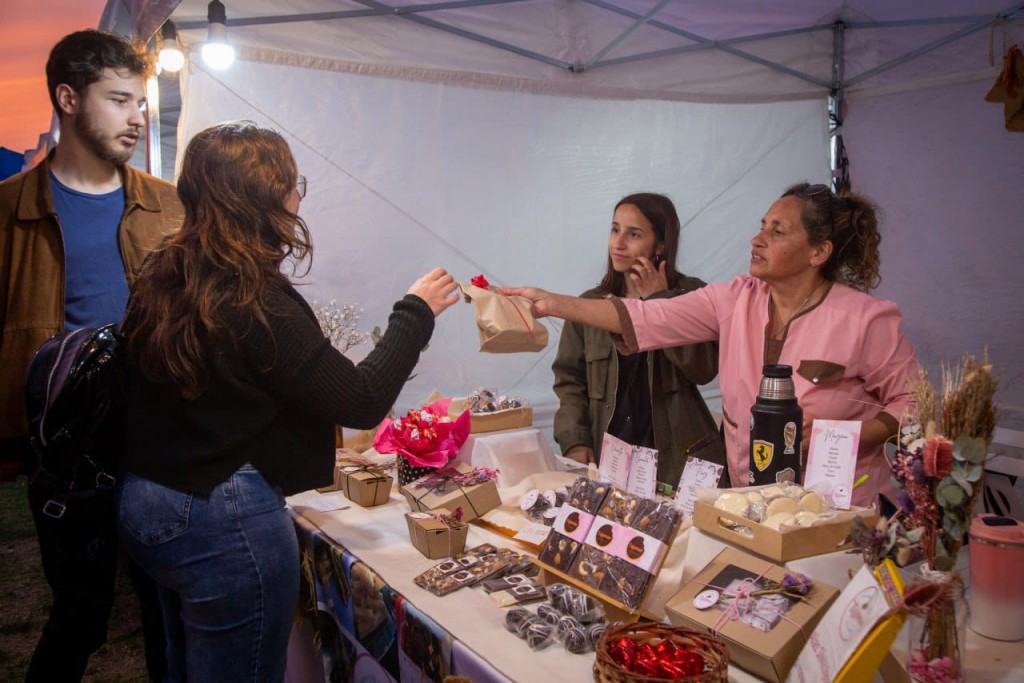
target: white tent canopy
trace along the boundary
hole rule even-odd
[[[427,268],[441,263],[463,281],[483,271],[493,283],[538,285],[575,293],[595,284],[603,270],[610,211],[621,195],[645,189],[671,195],[684,221],[680,268],[711,282],[746,271],[749,242],[764,210],[791,182],[829,180],[829,94],[841,96],[842,135],[849,155],[853,186],[883,207],[883,284],[876,294],[899,301],[908,333],[925,367],[936,377],[941,363],[988,349],[1001,378],[1002,426],[1024,429],[1024,368],[1018,348],[1024,327],[1021,218],[1024,213],[1024,137],[1003,130],[1002,107],[982,100],[998,73],[1005,47],[1022,40],[1022,2],[979,0],[745,2],[556,0],[379,3],[318,0],[226,0],[228,35],[240,58],[228,71],[210,71],[198,59],[197,46],[206,39],[206,0],[110,1],[104,26],[148,37],[170,16],[192,58],[181,78],[182,107],[177,142],[218,121],[246,117],[284,132],[311,187],[301,210],[314,235],[316,253],[304,292],[310,298],[356,302],[365,310],[363,329],[384,324],[390,304]],[[550,374],[559,323],[546,353],[494,357],[477,353],[471,306],[460,305],[443,317],[398,408],[414,404],[435,389],[453,395],[484,385],[531,399],[542,414],[554,405]]]

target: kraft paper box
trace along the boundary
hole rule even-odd
[[[339,487],[347,498],[353,502],[363,507],[369,507],[381,505],[388,502],[393,483],[393,477],[379,474],[349,466],[339,466],[336,470],[336,477],[339,481]]]
[[[468,522],[501,505],[501,500],[494,479],[475,485],[460,484],[449,478],[454,475],[472,472],[474,468],[464,463],[453,463],[431,474],[401,487],[401,491],[413,512],[428,512],[443,508],[453,511],[461,506],[463,522]]]
[[[427,557],[431,559],[441,559],[459,554],[464,551],[468,533],[468,525],[464,523],[452,528],[430,514],[419,512],[411,512],[405,514],[411,541],[414,547]],[[441,508],[433,512],[447,514],[448,510]]]
[[[471,427],[471,433],[481,433],[529,427],[533,425],[533,412],[531,406],[525,406],[518,408],[514,408],[488,413],[470,413]]]
[[[731,662],[763,679],[780,682],[784,680],[814,629],[840,591],[833,587],[815,580],[809,593],[801,601],[779,594],[747,597],[739,607],[730,595],[747,581],[754,581],[756,587],[763,587],[762,577],[778,582],[783,580],[787,572],[785,568],[733,548],[726,548],[666,603],[665,609],[670,622],[706,632],[715,632],[728,645]]]
[[[476,413],[470,412],[470,433],[483,433],[496,431],[529,427],[533,425],[533,414],[532,407],[527,405],[517,408],[513,408],[491,412]],[[449,416],[455,419],[466,408],[462,407],[465,399],[453,399],[449,409]]]
[[[333,480],[331,484],[327,486],[316,488],[318,492],[324,493],[343,490],[342,476],[341,471],[346,460],[352,460],[366,462],[359,452],[349,448],[337,448],[335,454],[335,467],[333,473]]]
[[[694,501],[694,525],[703,531],[729,543],[777,562],[787,562],[791,560],[845,550],[850,546],[843,544],[850,531],[853,517],[859,512],[869,526],[873,527],[878,518],[871,509],[857,509],[838,514],[835,522],[799,528],[785,527],[781,532],[746,518],[715,507],[704,500],[698,499]]]

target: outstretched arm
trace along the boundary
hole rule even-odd
[[[517,287],[515,288],[502,288],[501,292],[508,296],[519,296],[531,301],[531,310],[535,317],[555,317],[584,324],[616,334],[622,334],[623,330],[621,321],[613,303],[606,299],[588,299],[553,293],[534,287]]]

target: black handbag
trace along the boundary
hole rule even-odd
[[[30,441],[43,471],[63,484],[57,494],[42,508],[46,514],[58,518],[62,516],[72,492],[80,488],[112,489],[118,460],[119,438],[113,409],[124,390],[126,374],[122,344],[116,323],[98,327],[86,327],[52,336],[39,347],[30,363],[26,377],[26,408],[30,429]]]

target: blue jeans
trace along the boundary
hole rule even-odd
[[[126,472],[122,473],[118,512],[118,530],[124,546],[136,562],[154,578],[160,589],[168,642],[168,681],[282,681],[285,673],[287,644],[299,589],[299,554],[296,533],[279,489],[268,484],[258,471],[247,464],[216,487],[209,497],[178,491]]]

